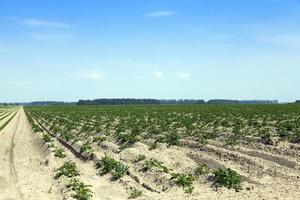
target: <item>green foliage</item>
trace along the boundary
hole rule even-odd
[[[39,132],[43,132],[43,128],[42,130],[38,125],[34,124],[32,124],[32,128],[33,132],[38,133]]]
[[[83,144],[80,149],[80,153],[92,153],[93,151],[92,145],[91,142],[87,142]]]
[[[87,185],[77,179],[71,179],[71,180],[67,186],[69,188],[75,193],[70,196],[78,200],[88,200],[92,198],[92,191],[90,189],[91,186],[89,185]]]
[[[99,169],[101,175],[107,174],[110,173],[112,174],[112,178],[114,179],[118,179],[122,177],[128,172],[129,168],[128,166],[124,164],[119,161],[117,161],[110,157],[106,155],[103,157],[97,162],[96,167],[98,169]]]
[[[136,162],[138,162],[142,161],[146,159],[146,156],[143,154],[139,154],[136,160]]]
[[[170,172],[169,171],[169,169],[162,164],[163,163],[158,161],[158,160],[152,158],[150,159],[145,161],[143,165],[143,169],[144,171],[148,171],[154,168],[156,168],[166,173]]]
[[[234,188],[232,189],[241,190],[242,188],[242,180],[240,175],[236,172],[229,168],[219,168],[218,170],[214,172],[215,184],[218,187],[225,187],[229,189]]]
[[[149,148],[149,150],[153,150],[157,148],[158,147],[158,143],[156,142],[155,142],[151,144]]]
[[[43,134],[42,139],[43,144],[50,143],[52,141],[51,137],[47,134]]]
[[[57,173],[54,178],[57,179],[61,177],[61,176],[65,176],[69,178],[71,178],[79,175],[79,173],[76,166],[75,162],[69,161],[67,162],[65,162],[63,166],[62,166],[56,170],[57,172]]]
[[[271,138],[271,134],[269,130],[265,129],[264,128],[260,134],[261,135],[261,139],[265,140],[269,140]]]
[[[197,176],[209,174],[211,171],[211,170],[206,164],[202,164],[200,165],[196,168],[195,173]]]
[[[300,125],[300,105],[292,104],[294,105],[220,105],[216,106],[204,105],[191,105],[137,106],[77,106],[25,107],[26,113],[47,125],[52,133],[60,135],[63,140],[68,141],[77,141],[89,138],[93,138],[93,142],[103,142],[107,137],[112,136],[121,144],[120,150],[127,148],[138,141],[146,139],[157,140],[149,149],[155,149],[158,143],[166,143],[170,145],[180,145],[180,137],[185,137],[205,145],[209,140],[216,139],[223,140],[223,134],[219,135],[219,130],[232,136],[223,141],[228,145],[235,145],[240,141],[244,141],[252,136],[264,138],[269,138],[268,132],[273,136],[278,136],[283,140],[298,143],[299,141],[296,131]],[[99,136],[100,131],[103,135]],[[182,133],[178,134],[181,129]]]
[[[295,131],[293,135],[292,135],[290,140],[291,140],[292,143],[298,143],[299,145],[300,141],[300,129],[299,129]]]
[[[107,137],[105,136],[98,136],[94,138],[93,141],[93,142],[97,143],[101,143],[107,140]]]
[[[166,139],[166,143],[170,146],[179,146],[180,144],[180,139],[181,139],[180,135],[176,132],[174,132],[170,133],[169,135],[167,135]]]
[[[226,145],[230,146],[234,146],[238,144],[239,143],[237,138],[234,136],[229,137],[228,139],[226,139],[225,143],[226,141]]]
[[[126,165],[118,161],[115,164],[114,168],[112,172],[112,178],[114,179],[118,179],[124,176],[128,171],[129,170],[129,166]]]
[[[137,135],[133,133],[125,133],[123,132],[116,135],[116,136],[120,143],[122,144],[126,143],[129,144],[133,144],[139,141],[138,135]]]
[[[66,156],[64,150],[61,148],[57,148],[59,147],[56,148],[53,150],[55,158],[56,157],[61,158],[65,158]]]
[[[75,138],[75,137],[71,132],[67,131],[63,131],[61,134],[61,136],[64,140],[68,142],[69,141]]]
[[[130,199],[134,199],[142,195],[142,191],[135,188],[133,188],[130,194],[129,200]]]
[[[177,173],[173,173],[172,172],[171,177],[172,175],[171,180],[175,180],[176,184],[179,186],[184,188],[187,193],[192,193],[194,189],[193,183],[197,180],[195,176],[188,174]]]
[[[100,159],[96,164],[96,168],[99,169],[101,175],[108,174],[106,173],[111,173],[113,170],[116,163],[116,161],[112,158],[106,155]]]

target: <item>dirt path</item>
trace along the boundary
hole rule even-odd
[[[51,166],[46,166],[42,164],[45,160],[49,153],[43,149],[37,136],[32,133],[23,109],[21,108],[14,118],[0,133],[0,200],[38,200],[63,199],[58,192],[49,192],[50,190],[54,191],[59,189],[54,185],[53,174]]]

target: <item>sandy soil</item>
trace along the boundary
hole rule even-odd
[[[21,199],[28,200],[39,200],[43,199],[47,200],[54,199],[52,200],[62,199],[59,194],[59,192],[53,192],[49,193],[50,188],[53,187],[52,191],[58,190],[54,185],[52,168],[49,165],[48,167],[41,165],[49,153],[40,145],[40,140],[37,136],[32,134],[25,113],[21,108],[14,118],[0,133],[0,200],[17,200]]]
[[[151,192],[145,189],[128,177],[123,177],[123,182],[128,182],[122,187],[131,186],[143,190],[143,196],[138,199],[151,199],[156,200],[173,199],[171,200],[186,199],[195,200],[201,199],[205,200],[210,199],[258,199],[265,200],[278,199],[282,200],[289,199],[300,199],[300,163],[293,158],[278,155],[270,152],[266,149],[262,151],[254,147],[250,148],[241,147],[237,147],[233,149],[227,149],[216,144],[208,145],[202,148],[187,145],[183,147],[168,147],[164,144],[160,145],[157,149],[150,151],[148,146],[142,143],[136,143],[132,148],[126,149],[117,155],[114,150],[114,144],[106,144],[109,148],[103,147],[96,152],[99,156],[105,153],[130,165],[130,173],[137,178],[139,183],[145,183],[157,192]],[[239,192],[222,188],[216,191],[208,177],[202,176],[195,184],[195,190],[191,195],[184,193],[183,189],[175,185],[170,180],[170,176],[160,172],[154,172],[141,173],[142,165],[134,162],[139,154],[144,154],[148,158],[154,158],[162,162],[169,168],[173,169],[177,172],[192,173],[198,164],[205,164],[214,169],[224,166],[233,169],[243,176],[244,183],[243,185],[245,189]]]

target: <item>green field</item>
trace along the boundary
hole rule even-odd
[[[26,111],[30,112],[32,116],[44,122],[55,132],[60,134],[63,138],[68,139],[81,140],[86,142],[95,141],[101,132],[101,136],[112,136],[118,141],[123,144],[133,143],[136,141],[143,141],[144,139],[155,138],[161,142],[171,142],[169,138],[191,138],[202,143],[206,143],[210,139],[219,139],[229,144],[235,144],[244,141],[250,142],[249,137],[266,139],[271,137],[275,137],[281,140],[299,143],[300,139],[300,105],[222,105],[168,106],[60,106],[38,107],[26,107]]]
[[[202,196],[202,187],[209,191],[213,187],[226,189],[228,195],[237,198],[235,191],[240,191],[243,196],[240,198],[247,198],[250,188],[257,188],[252,195],[261,195],[261,190],[280,186],[276,181],[266,184],[262,178],[266,176],[276,177],[279,182],[292,181],[288,188],[300,181],[294,179],[299,167],[300,131],[300,105],[294,104],[288,105],[191,105],[105,106],[61,106],[25,107],[24,109],[34,132],[41,134],[43,144],[48,146],[56,157],[63,159],[66,157],[66,149],[57,147],[57,140],[82,160],[93,160],[94,166],[100,176],[109,177],[110,181],[126,180],[126,184],[122,185],[119,189],[124,189],[129,192],[129,198],[138,198],[142,196],[145,200],[150,196],[156,195],[156,199],[165,199],[179,195],[184,195],[180,191],[191,196],[184,197],[193,199],[193,195]],[[56,177],[66,176],[70,178],[79,174],[74,161],[67,161],[60,169]],[[78,194],[90,199],[92,192],[87,185],[71,180],[71,184],[80,184],[84,193]],[[218,193],[211,191],[207,198],[219,198]],[[176,190],[176,194],[172,193],[174,187],[183,190]],[[278,180],[278,174],[284,174]]]

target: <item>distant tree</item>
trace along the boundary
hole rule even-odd
[[[160,102],[159,100],[151,99],[118,99],[114,98],[116,99],[104,99],[86,100],[79,100],[77,104],[78,105],[136,105],[153,104],[160,104]]]
[[[175,100],[177,99],[166,100],[146,99],[132,99],[126,98],[128,99],[105,99],[85,100],[79,100],[77,104],[78,105],[148,105],[153,104],[151,105],[166,104],[205,104],[205,101],[203,100],[193,100],[185,99]]]
[[[239,104],[241,103],[237,100],[232,100],[218,99],[213,99],[211,100],[210,100],[206,103],[211,104]]]

